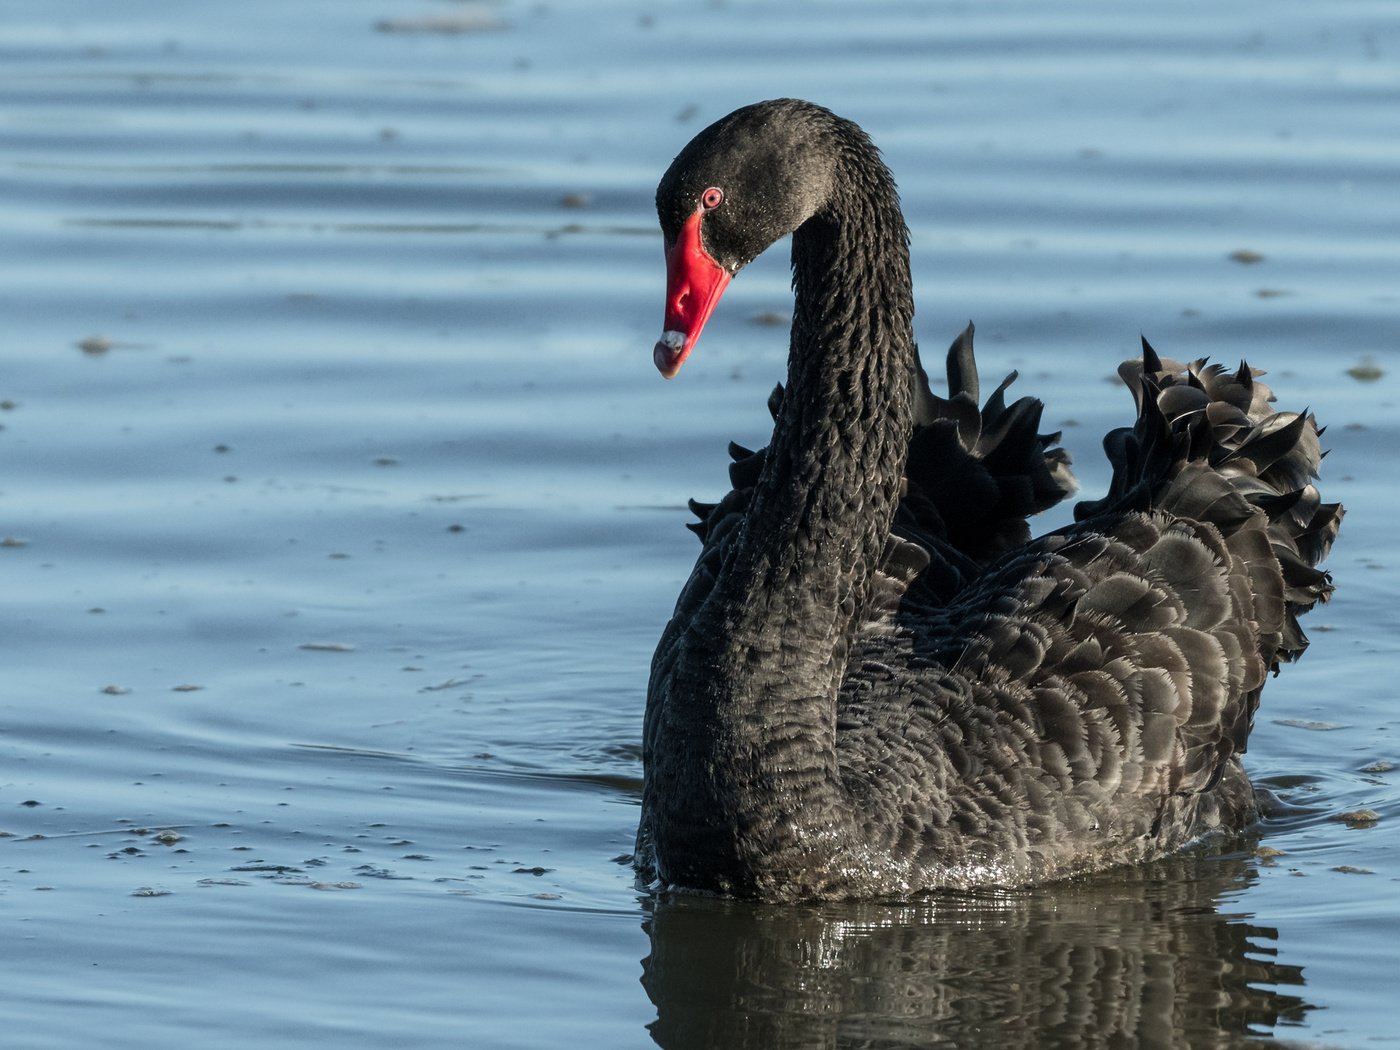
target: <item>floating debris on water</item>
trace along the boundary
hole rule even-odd
[[[1334,815],[1332,819],[1336,821],[1345,823],[1353,829],[1362,829],[1374,827],[1381,820],[1381,815],[1377,811],[1366,809],[1359,809]]]
[[[485,12],[467,12],[452,16],[427,16],[412,18],[394,18],[382,19],[375,24],[376,31],[386,33],[419,33],[456,34],[494,30],[505,28],[504,22]]]
[[[365,877],[393,881],[412,881],[412,876],[398,874],[394,870],[375,865],[367,864],[358,866],[354,870],[355,874]]]
[[[338,643],[326,642],[324,643],[312,642],[300,644],[299,648],[306,651],[329,652],[351,652],[355,649],[354,645],[346,643]]]
[[[1275,719],[1274,724],[1313,731],[1330,731],[1347,728],[1347,725],[1322,721],[1299,719]]]
[[[471,680],[462,678],[452,678],[437,684],[421,686],[419,692],[434,692],[465,687],[471,684]]]
[[[1385,371],[1370,358],[1366,357],[1358,364],[1346,370],[1348,376],[1360,382],[1374,382],[1384,377]]]
[[[1396,767],[1394,763],[1388,760],[1381,759],[1364,766],[1359,770],[1364,773],[1384,773],[1393,771]]]
[[[1257,264],[1264,261],[1265,257],[1262,253],[1249,249],[1239,249],[1229,254],[1228,259],[1234,262],[1247,265]]]
[[[119,342],[99,334],[86,337],[73,344],[82,352],[91,356],[100,356],[114,349],[124,349],[129,350],[150,349],[153,344],[136,342]],[[191,359],[187,357],[171,358],[173,363],[186,363]]]
[[[1374,874],[1373,869],[1348,865],[1340,865],[1332,868],[1331,870],[1339,873],[1356,874]]]
[[[76,342],[76,347],[85,353],[95,355],[106,353],[115,345],[111,339],[100,335],[93,335]]]

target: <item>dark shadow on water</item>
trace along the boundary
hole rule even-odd
[[[1032,890],[938,897],[900,904],[760,906],[710,899],[675,897],[651,901],[644,925],[652,943],[641,980],[658,1013],[649,1031],[663,1048],[885,1048],[926,1046],[973,1047],[1159,1048],[1270,1047],[1313,1008],[1301,995],[1302,969],[1276,962],[1277,930],[1256,925],[1231,904],[1258,876],[1253,855],[1216,850]]]

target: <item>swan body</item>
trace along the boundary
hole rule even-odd
[[[644,728],[644,787],[635,861],[642,880],[663,887],[775,900],[900,896],[943,888],[1025,884],[1160,856],[1214,830],[1239,828],[1255,816],[1253,791],[1239,762],[1266,677],[1307,647],[1296,617],[1331,594],[1330,578],[1315,566],[1331,546],[1343,513],[1312,486],[1322,453],[1311,414],[1275,413],[1257,371],[1160,359],[1150,346],[1119,370],[1137,398],[1137,419],[1104,439],[1115,472],[1106,497],[1076,506],[1076,523],[1032,541],[1026,519],[1072,492],[1068,456],[1038,430],[1042,405],[1029,397],[1006,403],[1006,381],[981,404],[970,325],[948,351],[948,396],[932,394],[915,346],[906,229],[892,178],[864,132],[814,104],[779,99],[742,108],[703,131],[677,157],[658,186],[657,205],[667,252],[667,313],[654,361],[668,379],[678,372],[730,278],[778,238],[791,232],[795,305],[786,383],[772,396],[773,440],[757,453],[731,446],[731,491],[716,505],[693,504],[703,548],[653,657]]]

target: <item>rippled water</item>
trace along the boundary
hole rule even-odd
[[[50,0],[7,10],[0,51],[0,825],[3,1028],[15,1046],[1071,1046],[1394,1045],[1400,923],[1395,655],[1396,337],[1400,306],[1399,10],[1386,2],[1185,4],[1136,9],[1100,3],[468,3],[445,0],[307,0],[301,4]],[[762,443],[767,391],[782,372],[783,330],[755,321],[789,309],[784,253],[775,249],[738,280],[679,381],[661,384],[650,362],[664,284],[650,194],[668,160],[702,124],[745,102],[784,93],[817,99],[867,126],[899,178],[912,228],[921,338],[938,347],[973,317],[983,368],[1045,398],[1090,492],[1106,479],[1097,437],[1127,415],[1129,397],[1106,380],[1143,331],[1165,353],[1262,364],[1286,405],[1308,404],[1329,424],[1325,485],[1351,512],[1332,562],[1339,596],[1312,617],[1313,651],[1269,686],[1247,764],[1287,805],[1253,833],[1156,866],[1041,889],[887,905],[773,908],[639,895],[626,862],[637,812],[639,726],[649,653],[694,553],[682,500],[724,491],[724,442]]]

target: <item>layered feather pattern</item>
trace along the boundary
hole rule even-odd
[[[1115,470],[1108,497],[1076,506],[1076,524],[1030,543],[1026,518],[1072,491],[1067,455],[1037,430],[1042,405],[1029,397],[1006,406],[1004,383],[978,408],[970,327],[949,349],[949,396],[922,393],[923,415],[911,438],[905,492],[879,568],[878,585],[850,652],[838,699],[835,748],[844,789],[852,794],[869,843],[796,894],[863,895],[950,885],[1030,881],[1163,854],[1212,829],[1239,826],[1253,815],[1252,791],[1238,765],[1267,674],[1307,647],[1296,618],[1332,593],[1330,578],[1315,566],[1337,534],[1342,508],[1321,502],[1312,483],[1321,457],[1316,424],[1308,414],[1272,412],[1272,394],[1254,371],[1160,360],[1149,347],[1120,371],[1137,398],[1137,420],[1104,440]],[[741,524],[766,454],[731,446],[733,490],[716,505],[696,505],[704,551],[677,615],[703,596]]]
[[[1104,438],[1113,473],[1107,496],[1077,505],[1073,524],[1032,541],[1027,518],[1063,499],[1075,487],[1056,435],[1040,434],[1041,402],[1006,397],[1014,374],[982,399],[970,325],[947,354],[948,395],[932,393],[913,340],[907,235],[891,176],[857,126],[806,102],[779,100],[743,108],[704,130],[677,158],[658,189],[658,213],[669,235],[694,220],[715,266],[732,273],[785,233],[792,232],[795,305],[787,383],[770,397],[774,434],[766,450],[731,447],[730,490],[717,504],[694,504],[702,551],[653,656],[643,743],[644,784],[635,862],[650,884],[776,900],[900,895],[949,887],[1022,884],[1163,855],[1212,830],[1241,828],[1255,813],[1254,794],[1240,762],[1267,677],[1308,647],[1298,618],[1332,593],[1331,578],[1317,566],[1335,540],[1343,511],[1317,494],[1320,431],[1309,412],[1277,412],[1256,370],[1163,360],[1148,345],[1119,371],[1137,401],[1134,421]]]

